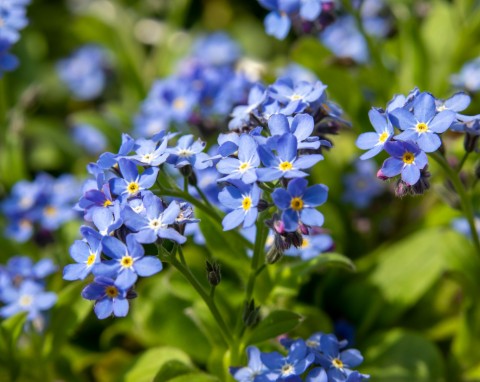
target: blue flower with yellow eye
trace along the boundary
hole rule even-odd
[[[268,182],[282,178],[294,178],[307,176],[307,173],[301,170],[309,168],[316,164],[319,161],[323,159],[323,155],[317,154],[298,156],[297,149],[298,148],[297,139],[293,134],[288,133],[281,136],[276,142],[276,155],[267,147],[259,145],[259,156],[265,168],[257,168],[257,176],[260,181]]]
[[[156,180],[159,168],[149,167],[140,175],[136,165],[131,161],[123,158],[118,161],[119,168],[123,178],[114,178],[110,180],[110,187],[112,192],[122,198],[128,198],[136,196],[141,192],[153,186]]]
[[[85,287],[82,292],[82,297],[88,300],[94,300],[95,304],[94,309],[95,313],[99,319],[104,319],[112,315],[119,317],[123,317],[127,315],[129,308],[129,304],[127,298],[127,290],[119,286],[117,282],[112,279],[107,277],[100,276],[95,278],[93,282]]]
[[[260,199],[261,189],[255,184],[249,186],[239,183],[235,183],[236,186],[226,186],[219,194],[219,200],[223,205],[231,210],[223,219],[222,224],[225,230],[229,230],[234,228],[243,223],[243,228],[247,228],[254,225],[258,214],[258,210],[257,206]]]
[[[272,194],[272,198],[275,204],[282,210],[282,221],[284,222],[286,231],[291,232],[296,231],[298,227],[299,221],[308,226],[321,226],[324,220],[323,215],[314,208],[319,206],[327,200],[328,192],[327,186],[319,184],[307,188],[308,183],[306,179],[302,178],[297,178],[290,181],[286,190],[282,188],[276,189]]]

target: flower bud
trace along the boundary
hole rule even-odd
[[[248,301],[245,302],[242,316],[243,322],[246,327],[253,327],[257,325],[260,320],[260,316],[259,313],[260,307],[255,307],[255,304],[253,299],[248,302]]]
[[[221,274],[220,265],[216,262],[214,262],[210,263],[207,259],[206,264],[207,278],[210,285],[212,286],[216,286],[220,283],[221,279]]]
[[[266,263],[268,264],[272,264],[276,263],[282,259],[284,250],[276,245],[273,245],[269,250],[266,255]]]

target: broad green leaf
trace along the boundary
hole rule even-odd
[[[216,377],[207,374],[201,373],[189,373],[191,374],[186,374],[169,380],[169,382],[220,382],[220,380]]]
[[[290,262],[285,264],[279,268],[276,278],[274,294],[287,295],[295,296],[298,292],[298,288],[307,281],[311,274],[328,267],[339,267],[353,271],[355,270],[355,266],[350,259],[343,255],[335,253],[325,253],[319,255],[311,260],[305,261]]]
[[[136,359],[126,372],[123,379],[124,382],[151,382],[162,370],[167,376],[169,373],[168,369],[172,371],[176,368],[179,370],[191,367],[191,361],[187,354],[177,348],[169,347],[160,347],[147,350]],[[175,365],[170,362],[175,361]],[[180,363],[183,367],[178,367]]]
[[[260,321],[260,322],[247,336],[245,343],[252,344],[264,341],[278,336],[287,333],[296,327],[302,320],[302,316],[292,312],[284,310],[278,310],[272,312],[266,317]]]
[[[396,329],[391,331],[373,336],[365,345],[366,350],[362,351],[365,360],[363,365],[359,366],[360,371],[371,375],[371,382],[445,382],[444,361],[438,348],[432,343],[419,334],[411,332],[407,332],[400,329]]]
[[[184,363],[180,361],[176,360],[172,360],[166,362],[161,368],[155,377],[153,382],[165,382],[169,381],[174,378],[191,372],[193,367],[188,366]]]

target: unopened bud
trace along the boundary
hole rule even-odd
[[[266,263],[268,264],[272,264],[276,263],[282,259],[283,255],[283,251],[282,249],[277,247],[277,245],[273,245],[269,250],[266,255]]]
[[[192,166],[190,165],[186,165],[181,167],[180,166],[179,170],[182,176],[185,177],[190,177],[193,172]]]
[[[262,199],[260,199],[257,206],[258,211],[261,212],[267,209],[270,205],[268,202]]]
[[[257,325],[260,320],[260,316],[259,313],[260,307],[255,307],[255,304],[253,299],[245,302],[242,318],[243,322],[246,327],[253,327]]]
[[[221,279],[221,272],[219,264],[215,262],[210,263],[207,259],[206,264],[207,278],[210,285],[212,286],[216,286],[220,283]]]
[[[380,168],[377,172],[376,177],[381,180],[385,181],[386,180],[390,178],[386,176],[385,176]]]

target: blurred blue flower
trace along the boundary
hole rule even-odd
[[[474,93],[480,91],[480,57],[478,57],[465,63],[460,70],[460,72],[451,76],[450,80],[455,87],[462,88],[466,90]]]
[[[213,65],[217,66],[224,65],[232,65],[240,58],[241,50],[237,43],[226,34],[221,32],[216,33],[199,38],[194,44],[193,49],[193,55],[201,61],[208,65]]]
[[[106,71],[107,63],[106,54],[104,50],[98,46],[92,45],[85,45],[78,49],[68,58],[60,60],[56,65],[57,71],[61,79],[68,87],[75,97],[80,100],[90,100],[99,96],[102,92],[106,84]]]
[[[105,150],[107,145],[107,141],[105,135],[98,130],[94,127],[88,124],[76,124],[72,129],[72,135],[74,140],[76,144],[80,146],[84,149],[90,154],[100,154]]]
[[[345,186],[345,191],[342,197],[343,200],[352,204],[359,208],[365,208],[369,206],[372,199],[380,195],[384,190],[384,184],[377,179],[376,174],[376,163],[371,160],[364,161],[355,161],[355,172],[347,174],[342,178]]]
[[[0,39],[5,40],[11,44],[16,42],[20,39],[19,31],[28,25],[28,20],[26,17],[26,10],[23,6],[27,4],[21,4],[16,1],[7,0],[0,3],[0,18],[2,22],[0,24]]]

